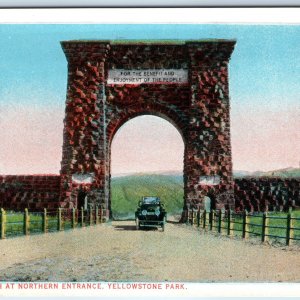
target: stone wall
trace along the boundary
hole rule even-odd
[[[41,210],[45,208],[51,209],[59,207],[60,181],[60,175],[6,175],[4,176],[0,176],[0,207],[5,209],[18,210],[22,210],[25,208],[32,210]]]
[[[234,187],[235,201],[235,210],[240,211],[246,209],[249,211],[263,211],[267,210],[286,211],[290,207],[294,208],[296,207],[300,208],[300,179],[261,178],[244,178],[242,179],[235,179]],[[56,175],[7,175],[5,176],[0,176],[0,207],[5,209],[20,210],[27,208],[31,210],[41,210],[44,208],[50,209],[62,206],[59,202],[60,188],[60,176]],[[88,192],[90,191],[90,184],[79,184],[73,183],[73,189]]]
[[[287,211],[290,207],[294,208],[296,207],[300,208],[300,179],[264,178],[245,178],[241,179],[235,179],[235,205],[237,212],[246,209],[249,211]]]

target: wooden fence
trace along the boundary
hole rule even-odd
[[[202,230],[207,231],[217,232],[218,234],[230,236],[236,235],[245,239],[255,236],[260,238],[262,242],[272,239],[277,239],[285,242],[286,245],[290,245],[292,241],[300,241],[300,212],[296,213],[252,213],[250,214],[245,211],[241,213],[234,212],[230,210],[225,211],[219,210],[213,210],[209,212],[205,210],[189,210],[188,215],[188,223]],[[43,233],[73,229],[80,227],[96,225],[103,222],[101,208],[84,210],[83,208],[79,209],[64,209],[60,208],[56,210],[46,210],[39,212],[28,211],[26,208],[23,212],[12,212],[1,209],[0,214],[0,239],[16,236]]]
[[[43,233],[73,229],[80,227],[96,225],[102,223],[102,213],[101,208],[99,208],[84,210],[83,208],[79,209],[64,209],[60,208],[55,210],[49,210],[45,209],[41,212],[28,211],[26,208],[23,212],[14,212],[1,209],[0,216],[0,239],[16,236],[34,234],[39,233]]]
[[[205,210],[189,210],[188,215],[188,223],[199,228],[199,229],[207,231],[213,231],[223,235],[234,236],[232,235],[240,236],[244,239],[254,236],[259,237],[263,243],[269,239],[275,239],[279,241],[284,241],[285,245],[290,245],[292,241],[300,241],[300,217],[296,216],[291,212],[287,213],[252,213],[250,214],[245,211],[241,213],[237,213],[230,210],[225,211],[219,210],[213,210],[209,212]]]

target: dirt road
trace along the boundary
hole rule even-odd
[[[107,223],[97,226],[56,233],[0,240],[0,281],[167,281],[220,282],[278,282],[282,281],[295,282],[300,282],[300,253],[299,248],[273,247],[225,237],[219,237],[213,234],[200,232],[191,226],[167,223],[165,233],[158,230],[150,230],[136,231],[133,221]]]

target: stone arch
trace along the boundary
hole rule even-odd
[[[155,107],[149,106],[145,109],[138,108],[129,114],[125,112],[116,118],[111,119],[107,126],[107,130],[108,134],[107,138],[110,144],[110,146],[114,136],[118,129],[128,121],[137,117],[145,115],[151,115],[159,117],[167,121],[173,125],[177,130],[180,134],[185,145],[185,136],[187,128],[186,123],[187,117],[180,117],[177,112],[167,108],[159,105]]]
[[[185,145],[184,136],[180,129],[167,117],[164,115],[160,113],[156,113],[150,110],[149,110],[145,112],[140,112],[137,114],[128,115],[121,120],[119,119],[116,121],[118,125],[116,127],[114,124],[113,128],[115,128],[112,135],[108,137],[109,145],[108,144],[109,152],[109,157],[108,161],[110,162],[109,169],[109,193],[110,191],[109,198],[108,202],[109,200],[108,206],[110,211],[112,211],[111,208],[112,201],[111,192],[111,170],[112,154],[111,156],[112,143],[114,139],[115,135],[122,126],[134,119],[143,116],[153,116],[158,117],[169,123],[175,129],[177,133],[181,138],[181,139],[183,146],[184,150],[185,149]],[[185,177],[184,170],[184,166],[183,162],[184,158],[184,154],[183,152],[182,161],[183,166],[182,170],[183,174],[183,178]],[[110,129],[110,125],[107,126],[108,130]],[[185,187],[183,187],[184,191]],[[183,201],[184,203],[184,198]]]
[[[120,126],[133,117],[145,114],[151,114],[163,117],[173,124],[180,132],[184,141],[184,203],[182,220],[186,220],[188,208],[204,207],[203,199],[207,192],[204,186],[213,185],[215,190],[217,208],[234,205],[230,134],[230,125],[228,75],[228,63],[236,41],[224,40],[204,41],[125,41],[121,43],[112,41],[75,41],[61,42],[68,61],[68,85],[64,126],[64,138],[61,177],[60,205],[64,207],[73,207],[76,200],[78,189],[75,184],[88,184],[88,200],[102,207],[104,217],[110,218],[109,198],[110,194],[110,145],[114,135]],[[74,183],[73,177],[84,179]]]
[[[107,143],[106,150],[107,153],[106,160],[108,162],[107,171],[108,175],[107,184],[107,190],[108,190],[106,207],[108,208],[110,218],[112,217],[111,210],[111,144],[114,136],[120,127],[130,120],[136,117],[146,115],[151,115],[155,116],[160,117],[165,120],[172,124],[177,130],[181,136],[185,148],[185,141],[187,137],[187,123],[188,117],[183,113],[178,111],[172,107],[172,104],[164,103],[160,103],[159,101],[147,102],[147,99],[143,99],[147,103],[133,105],[128,106],[124,110],[124,108],[112,117],[110,117],[108,123],[106,127],[106,139]],[[186,189],[185,170],[183,167],[184,189]],[[186,202],[184,198],[184,203]]]

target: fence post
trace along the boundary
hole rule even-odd
[[[47,231],[47,210],[45,207],[44,209],[42,222],[43,228],[43,232],[46,233]]]
[[[24,235],[28,235],[29,233],[29,217],[28,210],[29,209],[25,208],[24,213],[24,222],[23,227]]]
[[[269,239],[269,220],[270,218],[268,216],[268,212],[266,212],[266,217],[265,224],[266,228],[265,231],[265,241],[268,241]]]
[[[100,221],[99,219],[100,223],[102,223],[103,219],[102,221],[102,206],[100,204]]]
[[[58,226],[57,230],[60,231],[62,230],[62,221],[61,208],[58,208]]]
[[[197,227],[200,227],[200,208],[198,208],[197,213]]]
[[[294,235],[294,220],[292,211],[290,211],[291,220],[290,223],[290,243],[289,243],[290,245],[293,241]]]
[[[245,235],[245,239],[248,239],[249,237],[250,231],[249,233],[250,227],[250,217],[247,211],[246,212],[246,220]]]
[[[229,235],[230,237],[231,231],[231,209],[228,209],[228,213],[227,226],[227,235]]]
[[[210,218],[210,229],[212,232],[214,220],[214,212],[212,209],[209,214]]]
[[[95,213],[95,224],[98,225],[99,221],[99,210],[98,206],[96,206]]]
[[[199,207],[199,228],[201,228],[202,222],[201,224],[202,220],[201,210]]]
[[[72,228],[75,229],[76,225],[76,209],[74,208],[72,208]]]
[[[218,219],[218,233],[221,234],[222,226],[222,220],[223,214],[222,210],[219,210]]]
[[[288,246],[290,245],[291,231],[291,214],[290,211],[287,215],[287,223],[286,238],[286,245]]]
[[[197,211],[195,210],[193,210],[193,225],[196,224],[197,215]]]
[[[248,224],[247,216],[247,212],[245,209],[243,212],[242,230],[242,238],[245,239],[249,236],[247,236],[248,234],[248,227],[247,222]]]
[[[233,214],[234,214],[231,210],[231,219],[230,228],[231,232],[230,230],[231,233],[229,234],[234,235],[234,229],[235,221],[234,217],[236,217],[236,214],[233,218]]]
[[[84,210],[82,206],[81,208],[81,227],[85,226],[84,225]]]
[[[89,223],[90,227],[92,224],[92,217],[93,217],[92,213],[92,209],[90,206],[89,211]]]
[[[4,209],[2,208],[1,207],[0,222],[0,237],[1,239],[5,239],[6,225],[6,213]]]
[[[267,214],[268,213],[264,212],[262,218],[263,218],[262,221],[262,234],[261,241],[264,242],[266,241],[266,235],[268,234],[267,231],[267,225],[268,227],[267,220]]]
[[[203,229],[206,229],[206,211],[204,208],[203,215]]]

